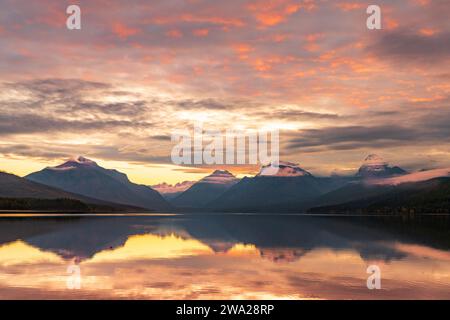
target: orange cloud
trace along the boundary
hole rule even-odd
[[[425,6],[429,4],[430,2],[430,0],[413,0],[414,3],[421,6]]]
[[[306,71],[299,71],[294,73],[293,76],[297,78],[302,78],[314,76],[318,73],[314,70],[308,70]]]
[[[410,101],[413,102],[433,102],[438,101],[445,98],[444,96],[440,95],[435,95],[431,97],[412,97],[408,100]]]
[[[388,18],[385,18],[383,23],[384,23],[385,28],[388,30],[396,29],[399,25],[398,21],[397,21],[392,18],[386,17]]]
[[[274,42],[282,42],[286,40],[288,36],[284,34],[277,34],[273,36],[271,40]]]
[[[271,70],[272,66],[268,63],[262,59],[256,59],[253,64],[255,70],[260,71],[262,72]]]
[[[315,34],[310,34],[305,37],[308,42],[314,42],[318,40],[318,39],[323,37],[325,35],[322,33],[313,33]]]
[[[345,2],[343,3],[336,4],[337,7],[341,9],[341,10],[346,12],[356,10],[358,10],[364,7],[364,4],[361,3]]]
[[[204,23],[209,23],[211,24],[235,27],[241,27],[245,25],[244,22],[239,19],[233,18],[229,18],[214,16],[209,17],[201,16],[197,16],[190,14],[184,14],[186,15],[182,15],[181,20],[185,22]]]
[[[163,16],[152,18],[151,21],[147,21],[148,23],[152,23],[160,25],[177,24],[175,23],[183,22],[203,24],[208,24],[222,26],[227,28],[232,27],[241,27],[246,24],[241,20],[236,18],[232,18],[216,16],[195,15],[190,13],[186,13],[179,15]]]
[[[125,25],[119,22],[113,24],[113,31],[119,38],[123,39],[127,39],[127,38],[140,32],[140,30],[135,28],[128,27]]]
[[[36,14],[31,18],[26,21],[29,24],[43,24],[52,27],[60,27],[65,26],[66,20],[67,20],[67,16],[64,11],[58,6],[52,5],[47,5],[44,10],[39,10],[37,14]]]
[[[239,43],[241,44],[236,44],[232,46],[235,51],[241,60],[249,59],[248,58],[248,54],[255,49],[249,45],[244,43]]]
[[[209,32],[209,30],[207,29],[197,29],[193,31],[193,34],[198,37],[204,37],[208,36]]]
[[[429,28],[423,28],[419,30],[420,34],[426,36],[432,36],[438,33],[439,31],[440,30]]]
[[[307,51],[314,52],[319,50],[320,48],[320,47],[316,42],[318,39],[323,37],[325,35],[322,33],[316,33],[314,34],[310,34],[305,36],[307,43],[304,47]]]
[[[277,56],[270,56],[272,57],[264,58],[256,58],[253,62],[252,60],[252,65],[255,70],[261,72],[266,72],[272,70],[272,69],[275,65],[283,63],[291,58],[289,57],[284,58]]]
[[[184,35],[178,30],[174,29],[172,30],[170,30],[165,33],[166,35],[167,36],[173,38],[180,38]]]
[[[248,5],[247,7],[253,14],[260,24],[267,27],[276,25],[284,21],[289,16],[295,13],[303,6],[299,3],[288,0],[259,0]]]
[[[320,46],[318,44],[314,43],[309,43],[304,46],[304,49],[310,52],[316,52],[320,50]]]

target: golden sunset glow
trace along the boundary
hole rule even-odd
[[[192,255],[203,255],[211,253],[211,249],[199,242],[191,239],[187,239],[185,240],[174,235],[162,237],[153,235],[144,235],[140,236],[135,236],[128,239],[124,246],[109,252],[105,251],[93,257],[91,263],[97,263],[113,261],[140,259],[160,259],[175,258]]]
[[[41,263],[45,262],[50,263],[61,263],[62,259],[57,255],[53,253],[49,252],[44,252],[23,242],[19,240],[18,241],[0,246],[0,265],[5,267],[13,265],[27,264],[32,263]]]

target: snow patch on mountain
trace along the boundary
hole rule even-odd
[[[97,163],[93,161],[82,156],[77,156],[79,157],[74,157],[69,159],[69,160],[62,164],[54,167],[48,167],[47,169],[59,171],[63,171],[72,170],[82,167],[89,167],[94,168],[98,167]]]
[[[263,166],[257,176],[267,176],[288,177],[309,176],[313,176],[309,172],[301,168],[297,164],[289,162],[281,161],[278,163],[273,163]]]
[[[383,158],[375,154],[370,154],[369,157],[368,155],[364,161],[363,167],[364,166],[376,168],[381,167],[389,165],[388,164]]]
[[[198,182],[199,183],[218,184],[222,184],[226,185],[236,183],[239,179],[234,176],[233,174],[226,170],[216,170],[210,175],[205,177]]]
[[[388,162],[387,162],[381,157],[375,154],[369,154],[364,161],[364,162],[358,171],[357,176],[367,178],[384,178],[393,176],[397,176],[407,174],[407,172],[399,167],[395,166],[394,167],[390,167]]]
[[[155,185],[151,186],[152,188],[162,194],[173,193],[182,192],[190,188],[195,182],[196,181],[185,181],[178,183],[174,184],[162,183]]]
[[[72,161],[76,162],[80,164],[89,165],[97,165],[97,163],[93,161],[82,156],[77,156],[79,157],[73,158],[69,161]]]

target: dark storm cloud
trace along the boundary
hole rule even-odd
[[[0,135],[22,134],[31,133],[60,132],[69,132],[80,131],[85,132],[99,130],[103,129],[108,130],[113,130],[121,128],[128,128],[133,129],[137,127],[140,128],[147,128],[151,126],[151,123],[120,120],[72,120],[49,117],[48,116],[44,117],[34,114],[16,114],[12,115],[4,114],[0,114]]]
[[[201,99],[197,100],[191,99],[183,99],[185,100],[174,101],[170,101],[167,103],[181,110],[205,109],[216,110],[220,110],[235,109],[243,106],[250,103],[243,101],[222,101],[214,99]]]
[[[46,114],[53,117],[62,115],[66,116],[80,113],[101,113],[110,114],[115,112],[122,115],[128,112],[132,113],[136,113],[136,109],[141,109],[144,103],[141,101],[129,101],[121,103],[111,103],[92,101],[86,101],[85,98],[88,94],[93,93],[107,95],[111,86],[104,83],[79,80],[80,79],[38,79],[40,80],[24,81],[4,83],[1,88],[5,92],[7,92],[23,99],[19,102],[12,100],[3,100],[0,106],[1,113],[8,113],[20,110],[24,111],[35,112],[42,116]]]
[[[130,163],[163,163],[167,164],[172,163],[170,155],[170,152],[164,153],[164,155],[155,155],[145,149],[143,150],[131,150],[129,151],[112,144],[111,145],[99,146],[86,146],[86,154],[92,157],[97,158],[120,161],[126,161]]]
[[[106,89],[111,87],[108,84],[77,79],[39,79],[35,80],[26,81],[10,83],[5,83],[4,86],[12,90],[25,91],[35,94],[38,97],[43,97],[47,98],[53,96],[61,96],[74,95],[84,91],[91,90]]]
[[[156,156],[147,154],[143,151],[138,151],[128,152],[112,145],[105,146],[93,145],[87,144],[76,150],[81,152],[86,156],[111,160],[127,161],[130,163],[171,163],[171,159],[170,156]],[[0,145],[0,154],[17,156],[30,157],[44,159],[67,158],[74,155],[73,147],[62,145],[53,145],[51,146],[43,144],[38,146],[17,143],[13,145]]]
[[[110,85],[98,82],[85,81],[76,79],[40,79],[38,80],[4,83],[1,89],[12,98],[5,98],[0,103],[0,135],[8,135],[29,133],[72,132],[91,132],[112,133],[117,130],[128,129],[147,129],[153,126],[148,117],[148,107],[145,101],[132,99],[132,93],[127,94],[130,98],[120,102],[102,102],[103,97],[108,96],[110,91],[115,92]],[[97,97],[96,101],[91,99]]]
[[[388,122],[382,125],[362,125],[354,126],[326,127],[319,129],[311,129],[301,130],[293,135],[287,133],[287,142],[286,146],[288,150],[299,149],[305,152],[314,152],[326,150],[354,150],[364,148],[380,148],[411,145],[412,140],[417,145],[427,145],[445,144],[449,142],[450,138],[450,111],[436,108],[431,110],[425,109],[419,112],[417,110],[410,119],[404,112],[404,120],[396,123]],[[378,115],[383,117],[383,111]]]
[[[385,58],[399,62],[414,62],[439,63],[449,60],[450,56],[450,32],[444,32],[429,36],[410,32],[410,31],[400,30],[387,33],[380,38],[377,43],[367,48],[368,51],[375,54],[380,58]]]
[[[330,127],[322,129],[315,129],[303,130],[299,133],[300,137],[290,140],[290,148],[299,148],[317,146],[332,145],[340,143],[365,143],[369,144],[381,140],[398,140],[403,141],[413,138],[416,134],[415,132],[407,128],[388,126],[377,126],[373,127],[355,126],[351,126],[347,127]]]
[[[70,107],[72,111],[83,111],[87,113],[100,113],[114,115],[122,115],[135,116],[142,113],[146,111],[147,107],[147,103],[144,101],[130,101],[126,102],[109,103],[91,102],[81,102],[71,105]]]
[[[117,91],[111,85],[99,82],[86,81],[75,79],[42,79],[37,80],[2,84],[3,89],[21,95],[31,95],[30,99],[20,102],[20,108],[38,109],[42,112],[47,108],[54,110],[59,109],[63,110],[65,114],[73,113],[98,114],[126,116],[137,116],[153,110],[172,108],[176,110],[228,110],[247,107],[252,108],[258,107],[254,102],[242,100],[222,100],[209,98],[205,99],[182,99],[176,100],[170,99],[166,100],[158,98],[149,98],[145,100],[140,99],[136,100],[139,94],[123,90]],[[97,100],[87,99],[88,93],[92,93],[101,98],[105,96],[120,97],[126,101],[119,102],[103,102],[102,99]],[[11,109],[11,102],[6,101],[3,105],[0,105],[0,110]]]
[[[171,136],[169,135],[155,135],[151,137],[151,139],[159,141],[171,141]]]
[[[267,112],[257,113],[253,114],[256,116],[261,116],[262,118],[275,119],[288,120],[292,121],[305,120],[338,119],[340,115],[332,113],[323,113],[313,112],[296,109],[292,109],[288,110],[276,110]]]
[[[52,149],[52,150],[44,148],[41,146],[34,146],[22,144],[16,144],[12,145],[0,145],[0,154],[9,155],[19,156],[30,157],[45,159],[64,158],[70,156],[71,152],[67,151],[63,151]]]

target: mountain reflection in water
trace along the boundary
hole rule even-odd
[[[294,216],[268,215],[181,215],[177,216],[69,217],[54,217],[0,218],[0,299],[57,298],[196,299],[270,299],[274,298],[293,299],[369,299],[450,298],[450,218],[443,216],[432,216],[417,218]],[[382,290],[367,290],[367,266],[376,264],[382,269]],[[67,290],[67,266],[77,263],[81,271],[81,289]]]

